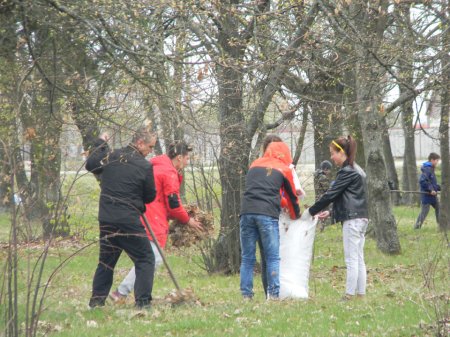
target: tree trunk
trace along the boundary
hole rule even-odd
[[[441,160],[442,164],[441,169],[441,204],[439,223],[439,229],[446,233],[450,228],[450,164],[449,133],[450,101],[450,71],[449,66],[450,62],[448,58],[450,39],[450,35],[448,31],[443,36],[442,44],[443,48],[443,56],[441,60],[443,69],[442,76],[441,101],[441,118],[439,131],[440,131]],[[449,28],[448,20],[450,19],[450,1],[447,2],[446,24],[443,19],[443,27]]]
[[[60,118],[55,118],[59,113],[59,107],[55,104],[51,104],[51,96],[48,91],[46,99],[39,99],[45,103],[41,105],[37,104],[34,116],[34,124],[36,127],[36,137],[32,140],[30,152],[31,167],[30,182],[32,187],[31,200],[28,201],[29,213],[32,218],[38,219],[42,222],[43,234],[46,239],[55,233],[60,234],[68,234],[67,224],[60,222],[62,213],[60,189],[60,179],[61,157],[60,143],[61,127]]]
[[[374,70],[378,67],[367,53],[362,46],[358,46],[359,52],[360,60],[356,67],[356,87],[358,107],[358,118],[360,122],[363,138],[365,152],[366,166],[366,170],[368,181],[368,190],[369,210],[370,220],[374,227],[377,242],[377,246],[382,252],[390,254],[398,254],[401,250],[400,243],[398,238],[396,221],[392,213],[391,199],[390,192],[388,188],[382,136],[384,130],[378,108],[380,102],[378,90],[375,83],[379,83],[379,78]]]
[[[392,212],[391,197],[387,182],[386,163],[383,148],[383,133],[385,129],[381,119],[382,115],[381,105],[386,71],[379,63],[377,57],[383,56],[374,53],[382,52],[380,48],[381,42],[388,23],[387,12],[388,2],[382,0],[377,3],[377,11],[370,7],[370,3],[363,1],[352,1],[349,5],[346,19],[351,20],[350,33],[359,35],[357,40],[351,40],[353,55],[357,58],[354,67],[354,89],[358,119],[361,127],[362,137],[366,167],[368,191],[368,202],[370,222],[374,230],[378,247],[382,252],[390,254],[399,254],[401,249],[397,233],[397,224]],[[337,30],[341,32],[343,28],[336,26]],[[344,31],[344,35],[348,33]]]
[[[366,167],[366,162],[364,142],[363,131],[359,118],[358,114],[351,113],[348,118],[348,126],[350,134],[354,137],[357,143],[357,148],[358,150],[356,156],[356,161],[364,170]]]
[[[293,165],[295,166],[297,165],[301,155],[301,150],[302,152],[306,132],[307,128],[308,114],[308,109],[306,106],[303,111],[302,118],[302,123],[299,135],[296,144],[295,153],[293,159]]]
[[[218,66],[219,104],[220,123],[221,127],[220,131],[221,145],[219,163],[219,170],[222,189],[222,200],[221,229],[217,246],[216,256],[218,260],[218,266],[223,271],[233,273],[238,272],[240,267],[240,233],[239,220],[241,197],[241,191],[244,185],[244,178],[248,168],[248,158],[250,151],[250,143],[246,141],[247,137],[245,127],[244,117],[242,113],[242,75],[236,67]]]
[[[0,213],[7,211],[11,205],[10,204],[11,197],[8,193],[9,189],[8,186],[9,186],[8,181],[5,181],[5,179],[1,179],[0,184]],[[11,172],[10,168],[6,161],[7,158],[6,153],[6,143],[0,143],[0,160],[1,164],[0,169],[0,173],[1,177],[6,177],[10,176]]]
[[[402,125],[404,136],[404,142],[405,146],[404,151],[403,172],[402,185],[404,191],[416,191],[418,187],[418,180],[416,159],[415,150],[415,137],[413,121],[414,112],[412,108],[413,100],[406,102],[402,107]],[[412,193],[404,193],[402,199],[402,203],[408,205],[417,205],[419,201],[419,195]],[[402,93],[402,89],[400,87],[400,93]]]
[[[98,118],[91,111],[87,112],[89,110],[80,108],[80,103],[74,100],[70,104],[70,112],[73,119],[77,127],[80,132],[82,138],[83,148],[88,151],[94,142],[100,135],[100,129],[98,123]]]
[[[383,130],[382,132],[383,148],[383,152],[385,157],[386,163],[387,176],[388,180],[387,183],[390,191],[391,187],[396,190],[398,189],[399,183],[398,177],[395,165],[394,156],[393,158],[392,152],[387,123],[385,118],[380,118],[381,126]],[[394,205],[398,205],[400,201],[400,194],[396,192],[390,194]]]
[[[398,76],[400,80],[399,85],[400,96],[406,95],[415,87],[414,82],[414,72],[415,66],[414,55],[417,55],[416,45],[411,40],[411,5],[399,1],[395,6],[395,10],[399,15],[401,23],[396,26],[397,39],[402,56],[398,61]],[[401,121],[404,137],[404,152],[402,186],[404,191],[416,191],[418,187],[418,181],[415,150],[414,115],[413,106],[414,98],[408,100],[401,105]],[[402,203],[408,205],[418,205],[420,195],[413,193],[404,193],[402,196]]]

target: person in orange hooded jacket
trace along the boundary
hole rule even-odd
[[[263,156],[252,163],[246,177],[245,191],[242,198],[240,220],[241,261],[240,276],[240,289],[243,297],[249,299],[253,298],[253,270],[256,260],[256,243],[260,238],[263,248],[266,265],[267,289],[267,299],[279,298],[279,230],[278,220],[281,209],[282,194],[286,201],[286,207],[292,220],[300,217],[300,211],[291,169],[289,165],[293,162],[288,146],[282,142],[272,142],[268,146]]]
[[[169,230],[169,219],[175,219],[198,230],[202,228],[199,222],[189,216],[182,204],[179,193],[180,188],[183,178],[180,171],[187,166],[192,148],[183,141],[177,141],[170,144],[166,155],[162,155],[154,157],[150,161],[153,167],[156,191],[156,197],[154,201],[146,205],[146,209],[145,214],[150,224],[158,242],[161,248],[165,247],[167,241]],[[133,267],[129,273],[121,283],[116,291],[110,293],[110,296],[115,302],[125,297],[131,292],[134,286],[135,276],[135,271]],[[162,263],[162,259],[154,243],[150,242],[155,256],[155,263],[157,268]],[[146,230],[148,237],[152,241],[151,234]]]

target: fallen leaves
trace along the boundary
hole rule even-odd
[[[185,207],[185,208],[190,217],[193,217],[202,224],[203,229],[204,230],[200,232],[185,224],[182,224],[177,221],[172,221],[171,226],[170,224],[169,234],[172,246],[177,247],[189,247],[196,244],[205,239],[210,238],[214,234],[213,215],[205,212],[201,211],[197,205],[192,204]]]
[[[199,305],[201,306],[202,304],[199,299],[194,293],[192,288],[187,288],[179,291],[175,290],[166,295],[164,299],[165,302],[172,305],[172,306],[184,304],[190,304]]]

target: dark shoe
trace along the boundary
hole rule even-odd
[[[145,300],[147,301],[136,301],[135,304],[135,308],[139,310],[150,310],[151,308],[151,301],[149,300]]]
[[[152,307],[152,305],[150,304],[143,305],[139,305],[135,304],[135,309],[143,311],[150,311]]]
[[[101,307],[105,306],[105,298],[101,297],[91,297],[90,301],[89,302],[89,306],[90,308]]]
[[[245,302],[248,302],[253,300],[253,297],[251,296],[247,296],[243,295],[242,298]]]

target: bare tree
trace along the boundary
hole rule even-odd
[[[279,2],[277,10],[301,16],[301,24],[294,30],[290,32],[279,42],[277,33],[281,28],[281,21],[277,20],[277,14],[270,11],[271,2],[267,0],[252,4],[235,0],[208,3],[203,5],[193,4],[193,15],[186,18],[186,23],[199,42],[205,49],[214,65],[218,91],[218,106],[221,141],[219,163],[222,191],[221,232],[219,238],[216,257],[220,260],[220,268],[225,271],[234,272],[238,271],[240,263],[239,236],[239,226],[240,198],[248,166],[252,140],[257,131],[264,128],[264,117],[268,107],[281,84],[281,80],[288,70],[295,57],[295,53],[303,44],[317,13],[317,6],[314,2],[308,10],[302,1],[295,1],[292,6]],[[252,113],[244,110],[245,97],[255,99]],[[255,55],[259,50],[266,59],[260,67]],[[265,54],[269,44],[275,52],[269,55]],[[254,86],[245,85],[244,79],[249,80]],[[248,67],[249,62],[254,62],[255,67]]]
[[[450,23],[450,1],[443,1],[440,9],[439,16],[443,30],[441,37],[441,69],[442,87],[440,91],[441,101],[441,118],[439,130],[440,132],[440,140],[442,164],[441,173],[442,180],[441,209],[439,223],[439,229],[447,234],[450,227],[450,152],[449,145],[450,139],[449,132],[450,110],[450,63],[448,57],[450,49],[450,35],[449,31]]]
[[[354,87],[356,98],[356,108],[358,112],[358,118],[361,128],[368,179],[369,197],[369,214],[375,230],[378,248],[386,253],[393,254],[400,252],[400,245],[397,234],[396,222],[392,212],[391,200],[387,182],[386,163],[383,148],[383,137],[384,125],[381,120],[382,110],[383,85],[385,81],[386,69],[382,61],[383,57],[383,36],[389,24],[387,8],[389,1],[379,1],[367,3],[363,1],[352,1],[350,2],[338,2],[336,6],[334,4],[321,2],[321,8],[327,13],[331,25],[340,37],[346,39],[351,46],[352,53],[355,58],[354,69],[356,79]]]

